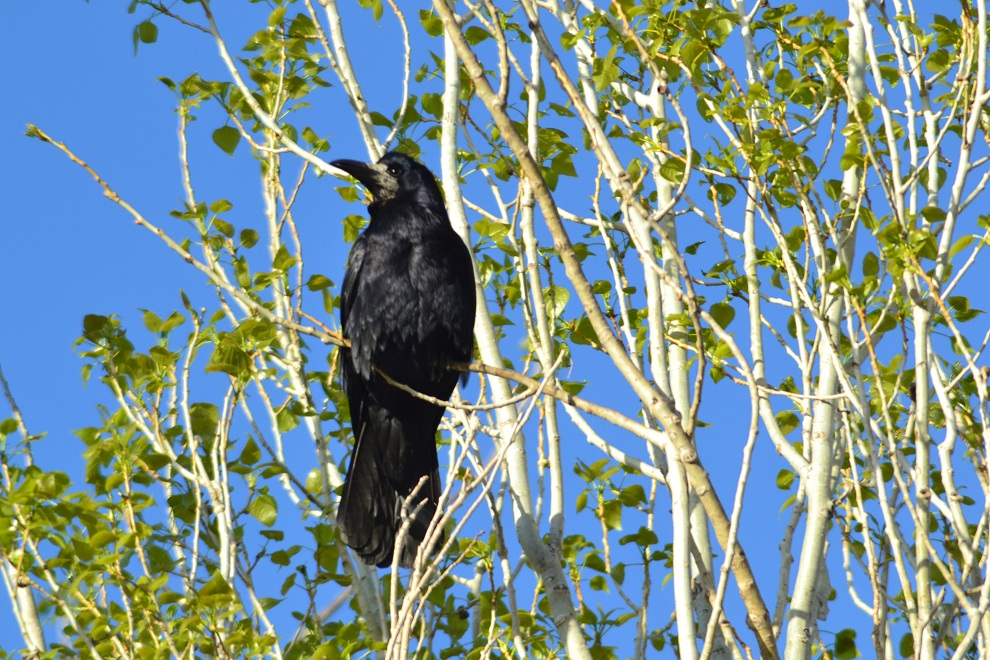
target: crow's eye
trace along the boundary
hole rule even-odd
[[[394,166],[389,166],[387,169],[388,174],[397,178],[400,173],[400,171],[398,167]]]

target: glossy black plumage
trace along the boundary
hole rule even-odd
[[[422,503],[419,513],[414,517],[400,554],[401,565],[410,566],[435,512],[441,490],[435,434],[445,410],[391,386],[372,370],[372,364],[394,380],[439,399],[449,399],[459,375],[445,367],[449,362],[471,360],[475,303],[472,257],[458,235],[452,230],[435,177],[424,165],[398,152],[389,152],[375,166],[343,159],[330,163],[364,184],[372,195],[369,224],[350,251],[341,298],[341,320],[344,336],[352,342],[342,361],[345,391],[349,400],[355,444],[338,509],[338,525],[342,538],[367,564],[390,566],[396,537],[401,526],[403,501],[410,512]],[[424,475],[424,484],[410,497]]]

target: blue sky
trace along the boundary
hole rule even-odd
[[[0,359],[29,426],[52,435],[49,447],[72,441],[66,434],[93,411],[96,392],[84,388],[80,376],[81,362],[72,351],[84,313],[130,312],[140,307],[176,307],[178,287],[193,287],[200,281],[190,269],[175,268],[176,257],[161,248],[159,240],[131,224],[123,212],[105,199],[89,177],[53,148],[23,135],[29,122],[70,146],[108,180],[125,198],[137,199],[142,210],[154,216],[179,204],[176,128],[172,94],[156,77],[213,65],[203,38],[195,49],[146,49],[135,59],[130,34],[137,17],[127,14],[123,5],[103,6],[78,2],[43,2],[7,8],[14,13],[6,33],[13,52],[23,53],[22,65],[10,69],[8,81],[17,98],[3,109],[0,139],[5,154],[3,180],[10,203],[4,216],[4,256],[0,263],[6,309],[0,335]]]
[[[5,41],[21,63],[7,71],[8,100],[0,114],[0,143],[3,153],[2,187],[8,200],[3,216],[3,253],[0,259],[0,278],[5,304],[0,331],[0,362],[31,432],[49,434],[34,450],[46,468],[64,470],[81,482],[83,446],[71,430],[100,423],[95,405],[107,398],[98,382],[86,387],[80,375],[83,362],[73,350],[85,313],[120,314],[126,326],[140,330],[141,307],[167,313],[180,307],[179,289],[199,293],[204,280],[148,232],[134,225],[123,211],[105,199],[91,178],[52,147],[23,135],[28,123],[35,124],[85,158],[120,194],[157,222],[168,223],[168,211],[182,204],[174,96],[157,78],[162,75],[181,79],[193,72],[221,75],[213,44],[206,36],[177,31],[163,21],[159,38],[173,40],[170,48],[145,46],[135,58],[131,34],[141,15],[128,15],[125,3],[58,2],[18,3],[5,8]],[[211,144],[204,149],[197,163],[222,177],[253,172],[250,158],[232,159]],[[7,595],[0,598],[0,648],[19,648]],[[257,187],[245,192],[245,204],[261,205]],[[228,24],[237,42],[244,39]]]
[[[81,360],[72,352],[85,313],[121,314],[128,326],[140,326],[140,309],[149,308],[161,313],[180,307],[179,288],[194,293],[204,279],[163,246],[160,240],[134,224],[125,212],[104,198],[94,181],[56,149],[23,134],[31,122],[82,157],[121,195],[152,221],[173,232],[179,223],[167,215],[182,204],[174,94],[157,78],[164,75],[179,81],[196,71],[205,78],[225,76],[210,37],[158,20],[160,44],[143,45],[136,58],[131,35],[142,14],[128,15],[125,5],[76,2],[42,2],[15,8],[7,36],[13,51],[24,54],[23,64],[10,70],[10,86],[18,98],[3,109],[0,140],[5,153],[3,179],[10,203],[4,217],[4,256],[0,261],[7,320],[0,328],[0,360],[30,428],[49,432],[52,445],[73,441],[68,432],[93,414],[93,404],[100,399],[99,387],[85,388],[80,377]],[[208,115],[190,128],[195,185],[204,198],[229,197],[237,206],[237,217],[248,217],[262,207],[256,165],[242,145],[237,158],[228,157],[211,142],[209,135],[224,119]],[[233,44],[242,44],[251,24],[220,14],[219,19]],[[327,240],[326,272],[342,267],[347,248]],[[319,217],[309,224],[338,234],[339,218]],[[251,187],[224,185],[231,180],[248,181]],[[322,187],[325,196],[340,199],[329,187]]]

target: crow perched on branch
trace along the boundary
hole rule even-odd
[[[345,159],[330,163],[360,181],[371,192],[370,223],[350,250],[341,298],[342,333],[352,343],[342,360],[344,385],[350,406],[355,445],[338,508],[338,526],[342,538],[367,564],[390,566],[404,506],[414,515],[400,553],[400,564],[410,567],[436,510],[441,491],[435,435],[445,409],[389,385],[376,370],[416,391],[446,401],[457,383],[458,373],[446,367],[451,361],[470,362],[473,345],[475,293],[471,253],[451,227],[435,177],[425,166],[403,154],[391,151],[373,165]]]

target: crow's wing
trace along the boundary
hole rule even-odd
[[[348,257],[341,295],[340,310],[341,326],[344,336],[348,338],[348,322],[351,316],[357,293],[366,251],[367,239],[362,235],[357,240],[352,247]]]

